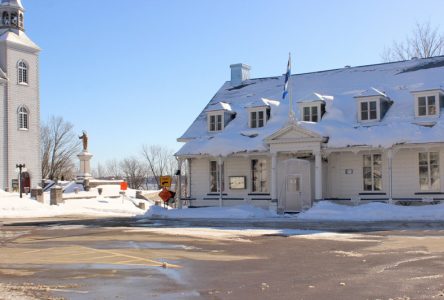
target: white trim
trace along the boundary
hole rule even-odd
[[[207,128],[208,132],[219,132],[224,130],[224,112],[222,111],[209,111],[211,112],[207,112]],[[210,119],[211,121],[211,116],[215,116],[215,130],[211,130],[211,124]],[[221,128],[219,131],[217,128],[217,116],[221,116]]]
[[[428,90],[424,91],[410,92],[413,94],[414,98],[414,103],[415,117],[417,118],[438,117],[440,116],[440,108],[441,110],[440,103],[441,99],[440,99],[444,94],[442,90],[438,89],[436,90]],[[419,98],[421,97],[425,97],[426,99],[426,114],[424,115],[419,115]],[[434,114],[429,114],[428,107],[428,97],[430,97],[431,96],[435,96],[435,109],[436,113]]]
[[[258,106],[260,107],[255,107],[247,108],[248,118],[248,124],[249,128],[258,128],[265,127],[268,121],[267,112],[268,106]],[[258,114],[259,112],[263,112],[263,126],[258,126],[259,124]],[[253,127],[253,125],[251,115],[252,113],[256,113],[256,127]]]
[[[356,97],[357,109],[357,118],[358,122],[362,123],[366,123],[377,122],[381,120],[381,110],[380,112],[381,104],[381,96],[367,96],[365,97]],[[366,120],[362,120],[362,116],[361,105],[363,103],[367,103],[368,107],[368,119]],[[370,102],[376,102],[376,119],[370,119]]]
[[[314,100],[316,101],[306,102],[299,102],[300,114],[300,120],[302,121],[309,122],[313,122],[317,123],[321,121],[322,115],[322,105],[326,103],[325,102],[321,100]],[[309,114],[310,120],[308,121],[304,120],[304,108],[306,108],[308,107],[310,108],[310,112]],[[312,111],[312,107],[317,107],[317,121],[312,121],[313,117]]]

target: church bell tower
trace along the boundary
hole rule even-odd
[[[21,5],[21,0],[2,0],[1,7],[1,23],[0,29],[13,29],[20,30],[24,31],[24,9],[22,3]]]
[[[1,0],[0,7],[0,122],[0,189],[16,191],[20,188],[24,192],[41,183],[40,134],[40,108],[39,85],[39,58],[40,48],[25,34],[25,10],[22,4],[22,0]],[[25,164],[25,170],[20,178],[16,170],[16,166]]]

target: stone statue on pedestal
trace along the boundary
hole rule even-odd
[[[83,131],[83,132],[82,136],[79,136],[79,139],[82,139],[83,147],[83,151],[86,152],[87,152],[88,148],[88,136],[86,131]]]

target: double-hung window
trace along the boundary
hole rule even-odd
[[[304,107],[303,108],[303,121],[314,122],[318,122],[319,118],[318,106],[306,106]]]
[[[209,117],[208,123],[209,129],[210,132],[221,131],[223,128],[223,115],[221,114],[211,114],[207,117]]]
[[[377,101],[362,101],[364,102],[360,102],[360,109],[361,117],[361,121],[365,121],[376,120],[378,119],[377,112]]]
[[[421,190],[435,190],[435,191],[440,189],[440,183],[439,160],[439,152],[419,152],[419,182]]]
[[[261,111],[254,111],[250,112],[250,127],[253,128],[257,128],[264,127],[265,123],[265,114],[263,110],[259,110]]]
[[[382,191],[382,158],[381,154],[369,154],[363,156],[363,183],[364,191]]]
[[[267,161],[264,159],[255,159],[251,161],[252,179],[252,192],[255,193],[268,193],[268,178]]]
[[[418,100],[418,116],[433,116],[437,114],[436,105],[436,97],[434,96],[422,96],[417,98]]]
[[[224,191],[224,166],[223,164],[220,166],[217,161],[210,161],[210,176],[209,180],[210,184],[209,190],[210,188],[210,192],[219,192]],[[220,178],[221,180],[218,179]]]

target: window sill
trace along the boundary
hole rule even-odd
[[[17,83],[17,85],[24,86],[29,86],[29,84],[27,83]]]
[[[365,195],[363,196],[368,195],[386,195],[386,193],[384,192],[374,191],[376,192],[369,191],[365,191],[367,192],[362,192],[358,194],[361,195]]]
[[[29,129],[27,128],[20,128],[17,130],[22,131],[29,131]]]

